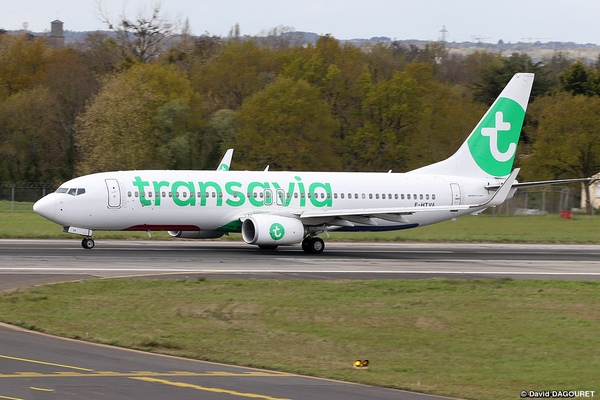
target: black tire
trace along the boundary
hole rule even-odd
[[[324,241],[320,238],[316,237],[311,237],[307,242],[305,238],[305,240],[302,245],[304,251],[311,254],[318,254],[322,253],[325,247]],[[305,244],[306,241],[306,246]]]
[[[93,239],[91,238],[84,238],[81,243],[83,248],[86,249],[91,249],[94,247],[95,243]]]
[[[303,239],[302,244],[302,250],[307,253],[310,253],[310,242],[312,238],[311,236],[307,236],[307,237]]]

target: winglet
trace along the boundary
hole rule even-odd
[[[491,207],[499,205],[503,203],[507,198],[519,172],[521,168],[515,168],[512,172],[489,201],[479,206]]]
[[[228,171],[230,168],[230,166],[234,149],[228,149],[226,152],[217,169],[217,171]]]

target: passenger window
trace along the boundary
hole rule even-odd
[[[388,199],[392,199],[392,195],[390,194],[388,194]]]
[[[298,199],[296,198],[298,198],[298,193],[294,193],[294,198]]]
[[[423,194],[420,194],[420,200],[423,200]]]
[[[377,194],[375,195],[376,199],[379,199],[379,194]]]
[[[141,192],[141,197],[145,197],[145,192]]]
[[[321,193],[321,199],[324,199],[325,198],[325,194],[323,193]],[[329,194],[328,197],[329,199]]]
[[[436,197],[435,194],[432,194],[432,200],[435,200]]]
[[[301,193],[301,198],[304,199],[305,197],[305,193]]]
[[[193,198],[194,196],[194,192],[190,192],[190,198]]]
[[[172,192],[171,191],[169,192],[168,193],[169,198],[172,198]]]
[[[250,198],[251,198],[251,192],[247,192],[247,197]]]
[[[355,193],[355,199],[358,199],[358,193]],[[351,196],[350,195],[350,197],[351,197]]]
[[[411,200],[409,199],[411,199],[411,195],[409,194],[407,194],[407,199]]]
[[[385,199],[386,197],[386,195],[384,194],[382,194],[382,199]]]
[[[165,198],[166,196],[166,192],[162,192],[162,197]]]
[[[259,196],[261,199],[264,197],[264,193],[262,192],[261,193],[260,191]]]
[[[406,197],[405,196],[404,194],[401,194],[401,198],[402,200]]]
[[[429,200],[429,194],[426,194],[426,200]]]
[[[128,197],[132,197],[132,192],[130,191],[128,191]]]
[[[137,191],[135,192],[134,193],[135,197],[138,198],[138,194],[139,195]]]
[[[85,194],[85,188],[78,188],[77,191],[77,195]]]
[[[398,194],[395,194],[395,200],[398,200]]]
[[[416,194],[412,195],[415,196],[412,198],[416,200],[417,199],[417,195]]]
[[[150,197],[152,197],[152,192],[148,192],[148,197],[152,198]]]
[[[337,199],[337,193],[334,193],[334,199]],[[330,198],[330,194],[328,194],[328,198]]]
[[[372,200],[373,196],[370,192],[369,197],[370,200],[371,198]]]
[[[344,199],[344,193],[341,193],[340,196],[341,199]]]
[[[256,200],[257,196],[257,193],[255,192],[254,191],[253,196]]]
[[[312,192],[311,194],[309,191],[308,196],[309,199],[312,198]]]
[[[187,192],[182,192],[182,197],[185,198],[187,197]]]

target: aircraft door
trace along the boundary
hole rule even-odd
[[[106,179],[105,182],[107,187],[108,199],[108,208],[121,208],[121,199],[119,183],[116,179]]]
[[[461,203],[461,194],[460,187],[457,183],[452,183],[451,185],[450,183],[452,195],[452,205],[460,205]]]

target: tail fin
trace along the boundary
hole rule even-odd
[[[456,153],[446,160],[411,171],[411,173],[420,173],[482,177],[507,177],[511,172],[514,158],[535,74],[527,73],[517,73],[513,77]]]
[[[226,152],[217,169],[217,171],[229,171],[232,159],[232,157],[234,149],[228,149]]]

